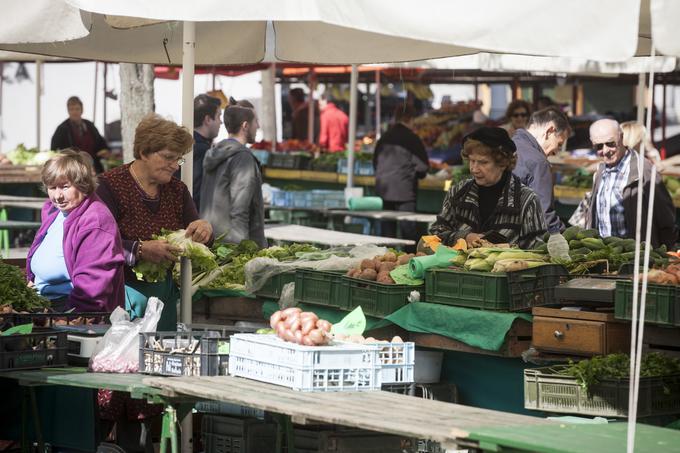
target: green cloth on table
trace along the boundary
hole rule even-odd
[[[199,288],[194,294],[192,298],[193,301],[197,301],[204,297],[210,298],[229,297],[240,297],[255,298],[255,296],[249,293],[243,289],[242,290],[230,288],[209,289],[205,288]]]
[[[411,277],[408,263],[397,267],[389,273],[396,284],[410,285],[415,286],[423,285],[425,281],[421,278],[415,278]]]
[[[412,258],[409,261],[409,273],[411,277],[420,279],[424,278],[425,272],[427,269],[436,267],[441,268],[445,268],[451,266],[451,260],[458,255],[457,251],[445,246],[440,246],[433,255],[424,256]]]
[[[532,320],[531,315],[525,314],[486,311],[466,308],[421,302],[409,304],[384,318],[411,332],[438,334],[451,338],[471,346],[492,351],[498,351],[503,344],[508,331],[516,319]]]
[[[383,209],[383,200],[379,197],[354,197],[349,199],[348,205],[350,211],[377,211]]]
[[[304,311],[312,311],[321,319],[325,319],[333,324],[342,320],[349,312],[329,307],[305,304],[299,304],[296,306],[300,308]],[[383,319],[366,316],[366,331],[376,329],[390,325],[392,323]],[[279,309],[278,303],[271,301],[266,301],[263,306],[263,312],[265,319],[269,319],[273,313]]]

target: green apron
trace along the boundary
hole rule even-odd
[[[156,283],[150,283],[142,281],[130,281],[126,282],[125,291],[126,295],[125,308],[128,312],[133,320],[138,317],[143,317],[146,309],[147,303],[149,297],[156,297],[162,301],[164,305],[160,320],[157,327],[157,331],[177,331],[177,302],[179,301],[180,293],[169,274],[165,281]]]

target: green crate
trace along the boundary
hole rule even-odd
[[[667,326],[680,326],[680,292],[677,287],[669,285],[649,284],[648,282],[645,309],[645,321],[649,323]],[[616,282],[615,299],[615,318],[620,319],[632,320],[633,282],[628,280],[619,280]],[[641,292],[641,283],[638,288]]]
[[[567,367],[564,365],[524,370],[524,405],[526,409],[540,410],[545,412],[607,417],[627,417],[628,411],[629,379],[606,379],[595,385],[590,386],[588,393],[578,384],[575,377],[560,374]],[[661,377],[640,377],[638,417],[645,417],[680,413],[680,374]]]
[[[408,303],[407,299],[412,291],[418,291],[424,295],[424,289],[423,285],[416,286],[408,285],[397,285],[385,284],[343,276],[347,286],[347,299],[350,305],[350,310],[360,306],[365,314],[376,317],[384,317],[404,306]]]
[[[547,264],[533,268],[506,273],[507,277],[509,298],[509,309],[514,312],[529,311],[534,307],[557,305],[561,305],[555,296],[555,288],[561,284],[566,283],[569,279],[569,272],[562,265]]]
[[[476,272],[450,269],[428,269],[426,273],[426,280],[425,284],[426,292],[425,298],[427,302],[489,310],[502,310],[507,311],[509,307],[509,294],[508,279],[505,273]]]
[[[295,275],[295,302],[302,303],[334,307],[344,310],[349,310],[350,306],[347,294],[347,285],[343,279],[344,272],[340,271],[320,271],[308,269],[297,269]]]
[[[295,281],[295,270],[289,271],[279,274],[273,276],[265,282],[265,283],[259,290],[255,292],[256,297],[279,300],[284,285]]]

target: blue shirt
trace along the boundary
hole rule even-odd
[[[597,205],[598,227],[601,238],[613,236],[620,237],[626,237],[626,228],[623,204],[623,190],[627,183],[630,170],[631,152],[629,149],[618,164],[612,167],[606,167],[602,174],[600,187],[597,196]]]
[[[36,250],[31,260],[31,269],[35,277],[34,282],[39,293],[43,296],[51,300],[58,299],[69,295],[73,288],[70,276],[67,270],[64,257],[63,246],[64,221],[66,217],[65,213],[60,212],[56,217],[48,229],[46,235],[41,243]]]

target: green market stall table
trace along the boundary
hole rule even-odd
[[[177,420],[182,418],[191,411],[196,400],[185,396],[178,396],[171,392],[144,383],[145,375],[133,373],[128,374],[110,373],[90,373],[84,368],[46,368],[38,370],[12,371],[0,373],[0,377],[15,380],[28,392],[31,402],[31,409],[34,421],[37,440],[39,444],[40,451],[45,451],[37,404],[34,389],[39,386],[60,386],[90,389],[105,389],[129,393],[132,398],[145,399],[152,403],[159,403],[165,406],[161,439],[161,452],[166,452],[167,442],[170,442],[172,453],[179,453],[177,430]],[[22,445],[25,450],[27,446],[26,440],[26,407],[22,411]]]
[[[444,448],[451,448],[477,430],[487,426],[524,427],[531,425],[552,425],[556,423],[541,418],[518,415],[423,399],[382,391],[356,392],[299,392],[283,387],[231,376],[193,378],[187,377],[160,379],[153,377],[146,378],[143,382],[147,385],[160,388],[179,396],[184,395],[191,398],[209,399],[231,403],[285,415],[291,418],[293,423],[325,423],[358,428],[412,438],[424,438],[441,443]]]
[[[269,225],[265,227],[265,237],[274,242],[303,242],[327,246],[335,246],[366,245],[371,244],[381,246],[404,246],[415,245],[415,241],[393,238],[388,238],[335,231],[298,225]]]

